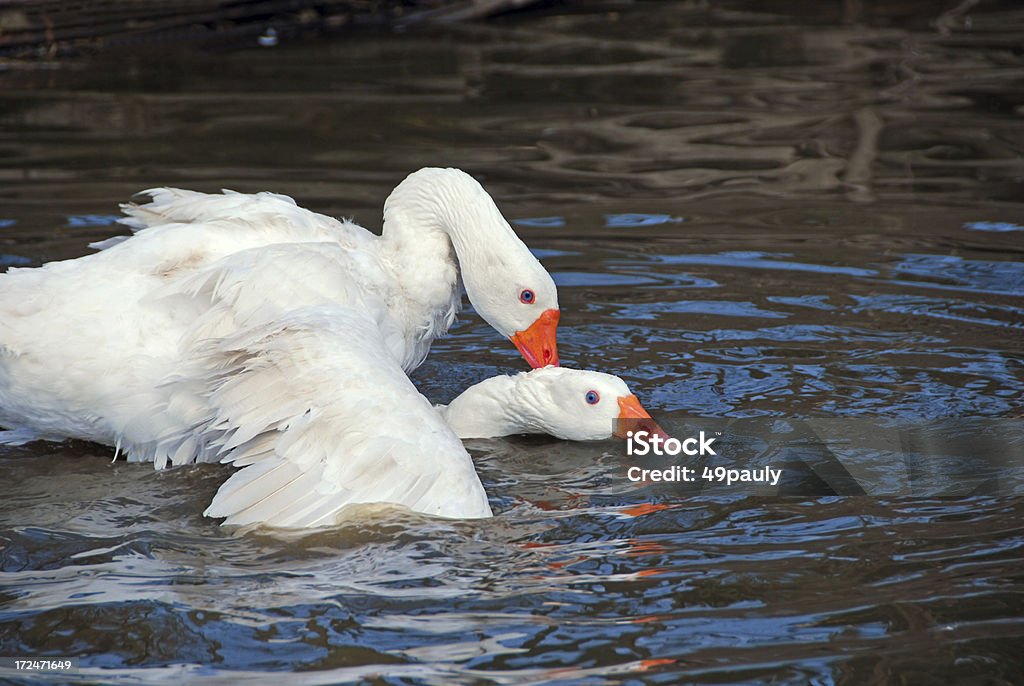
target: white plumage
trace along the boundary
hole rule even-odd
[[[648,418],[623,380],[610,374],[559,367],[546,367],[509,376],[495,376],[474,385],[464,391],[447,406],[437,406],[446,422],[460,438],[485,438],[521,434],[545,434],[568,440],[582,441],[609,439],[616,429],[616,420]],[[623,403],[628,403],[633,413],[624,415]]]
[[[457,169],[424,169],[409,176],[386,200],[383,236],[377,237],[356,225],[300,209],[290,198],[269,193],[212,195],[172,189],[151,190],[148,204],[123,206],[135,235],[98,242],[98,254],[0,275],[0,425],[15,432],[11,437],[80,438],[116,446],[134,460],[163,465],[220,460],[243,467],[223,485],[207,513],[233,523],[264,522],[287,527],[330,523],[348,503],[388,502],[447,517],[489,517],[486,495],[459,440],[404,375],[423,361],[434,338],[445,333],[458,313],[460,276],[479,314],[532,360],[557,361],[554,334],[558,305],[554,284],[476,181]]]
[[[206,514],[227,518],[226,523],[270,522],[277,526],[314,526],[333,523],[342,506],[355,503],[394,502],[422,512],[449,517],[489,517],[488,502],[470,459],[457,437],[397,365],[385,363],[376,326],[361,317],[328,305],[294,311],[274,323],[228,337],[208,346],[188,373],[190,379],[203,379],[210,412],[194,430],[169,439],[173,442],[199,436],[198,454],[213,455],[242,468],[222,486]]]

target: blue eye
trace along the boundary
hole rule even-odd
[[[532,304],[535,299],[535,295],[533,291],[529,289],[523,289],[520,294],[520,300],[525,304]]]
[[[593,390],[589,390],[586,394],[585,398],[587,403],[592,405],[596,404],[600,401],[600,397],[599,393]]]

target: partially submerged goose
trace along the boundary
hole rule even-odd
[[[431,407],[402,373],[383,374],[373,367],[356,368],[336,344],[348,337],[335,317],[323,322],[312,313],[258,334],[241,336],[214,350],[204,364],[210,375],[222,375],[210,405],[232,410],[211,416],[197,430],[204,460],[217,460],[243,467],[222,485],[205,514],[225,518],[225,524],[265,524],[278,527],[315,527],[337,523],[346,505],[383,502],[404,504],[418,511],[452,517],[487,517],[492,513],[468,454],[458,439],[492,437],[523,433],[543,433],[574,440],[598,440],[612,437],[617,419],[643,420],[651,431],[660,431],[620,378],[606,374],[552,367],[488,379],[466,390],[447,406]],[[373,384],[373,393],[359,393],[360,403],[352,404],[352,378],[357,386]],[[316,397],[317,409],[300,415],[307,398]]]
[[[665,435],[619,377],[603,373],[558,367],[547,367],[509,376],[495,376],[468,388],[448,405],[437,406],[446,422],[460,438],[488,438],[522,434],[545,434],[566,440],[579,441],[603,440],[614,436],[625,439],[625,432],[631,428]]]
[[[12,438],[78,438],[115,446],[133,461],[153,461],[157,468],[232,454],[247,479],[275,469],[280,498],[294,490],[317,488],[304,471],[288,481],[288,464],[324,460],[326,483],[343,484],[346,493],[318,499],[315,509],[293,520],[304,523],[345,502],[367,501],[361,494],[451,518],[490,515],[484,491],[459,440],[405,376],[427,356],[432,339],[446,332],[460,308],[460,279],[477,311],[535,367],[558,363],[555,333],[559,314],[556,289],[549,275],[513,231],[479,183],[460,170],[427,168],[409,175],[385,201],[383,235],[297,207],[290,198],[272,194],[207,194],[171,189],[155,189],[146,204],[123,206],[135,235],[103,241],[95,255],[0,274],[0,422]],[[370,485],[386,480],[386,490]]]

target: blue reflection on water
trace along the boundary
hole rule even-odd
[[[574,256],[579,254],[579,252],[553,249],[549,249],[531,248],[530,251],[537,259],[541,260],[553,257],[559,257]]]
[[[1003,232],[1024,231],[1024,226],[1008,222],[1001,222],[979,221],[977,222],[969,222],[964,224],[964,228],[968,230],[990,232]]]
[[[786,253],[768,253],[756,251],[729,251],[716,254],[704,255],[697,254],[660,256],[658,260],[664,263],[673,264],[723,266],[735,267],[813,272],[854,276],[876,276],[878,272],[872,269],[784,261],[776,258],[792,256]]]
[[[770,302],[781,304],[812,308],[822,310],[833,310],[837,308],[827,303],[829,296],[825,295],[805,295],[803,296],[768,296],[766,299]]]
[[[28,266],[33,264],[32,260],[28,258],[16,255],[6,254],[0,254],[0,267],[9,267]]]
[[[637,275],[608,273],[571,272],[553,272],[551,275],[557,286],[566,287],[622,286],[633,285],[645,285],[659,283],[656,279],[649,278]]]
[[[685,218],[662,214],[632,213],[624,213],[620,214],[609,214],[605,215],[606,223],[606,227],[614,228],[629,227],[645,227],[673,223],[680,223],[685,221]]]
[[[67,226],[72,227],[107,226],[117,223],[121,216],[117,215],[86,214],[84,215],[70,215],[67,219]]]
[[[565,226],[566,222],[564,218],[559,216],[551,216],[547,217],[526,218],[514,219],[510,223],[522,226],[556,228]]]
[[[1013,328],[1017,329],[1024,328],[1024,309],[1007,305],[987,304],[983,305],[966,301],[906,295],[882,295],[862,296],[850,295],[857,304],[851,311],[879,310],[892,313],[917,315],[934,318],[982,325]]]
[[[982,290],[988,292],[1016,294],[1024,294],[1024,263],[1009,261],[971,260],[952,255],[916,254],[908,254],[893,268],[898,272],[919,276],[937,278],[970,287],[966,290]],[[939,286],[939,284],[919,283],[908,283],[905,285],[928,286]]]
[[[786,313],[762,309],[753,303],[744,301],[714,300],[680,300],[673,302],[649,303],[635,303],[621,305],[619,315],[630,319],[645,320],[655,319],[666,314],[695,314],[734,317],[749,317],[778,319],[789,317]]]

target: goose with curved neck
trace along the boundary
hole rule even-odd
[[[555,333],[559,317],[556,288],[550,277],[503,217],[492,199],[475,179],[459,170],[426,168],[412,174],[397,186],[385,202],[383,232],[384,248],[395,265],[395,279],[401,281],[417,306],[426,317],[443,311],[455,291],[452,281],[453,251],[461,270],[461,278],[470,301],[484,320],[514,343],[528,363],[534,368],[559,364]]]
[[[149,202],[122,206],[135,235],[102,241],[93,255],[0,274],[0,427],[17,431],[16,437],[77,438],[118,446],[131,460],[153,461],[157,468],[206,458],[203,450],[181,436],[211,413],[209,380],[196,378],[191,370],[209,345],[255,327],[272,327],[299,309],[336,309],[369,325],[381,354],[374,363],[410,371],[423,361],[434,338],[445,333],[459,311],[459,276],[477,312],[501,334],[511,339],[532,367],[556,362],[557,291],[549,275],[511,229],[479,182],[460,170],[426,168],[409,175],[386,201],[383,236],[377,237],[352,222],[340,221],[300,208],[289,197],[271,194],[209,194],[173,189],[148,190]]]

